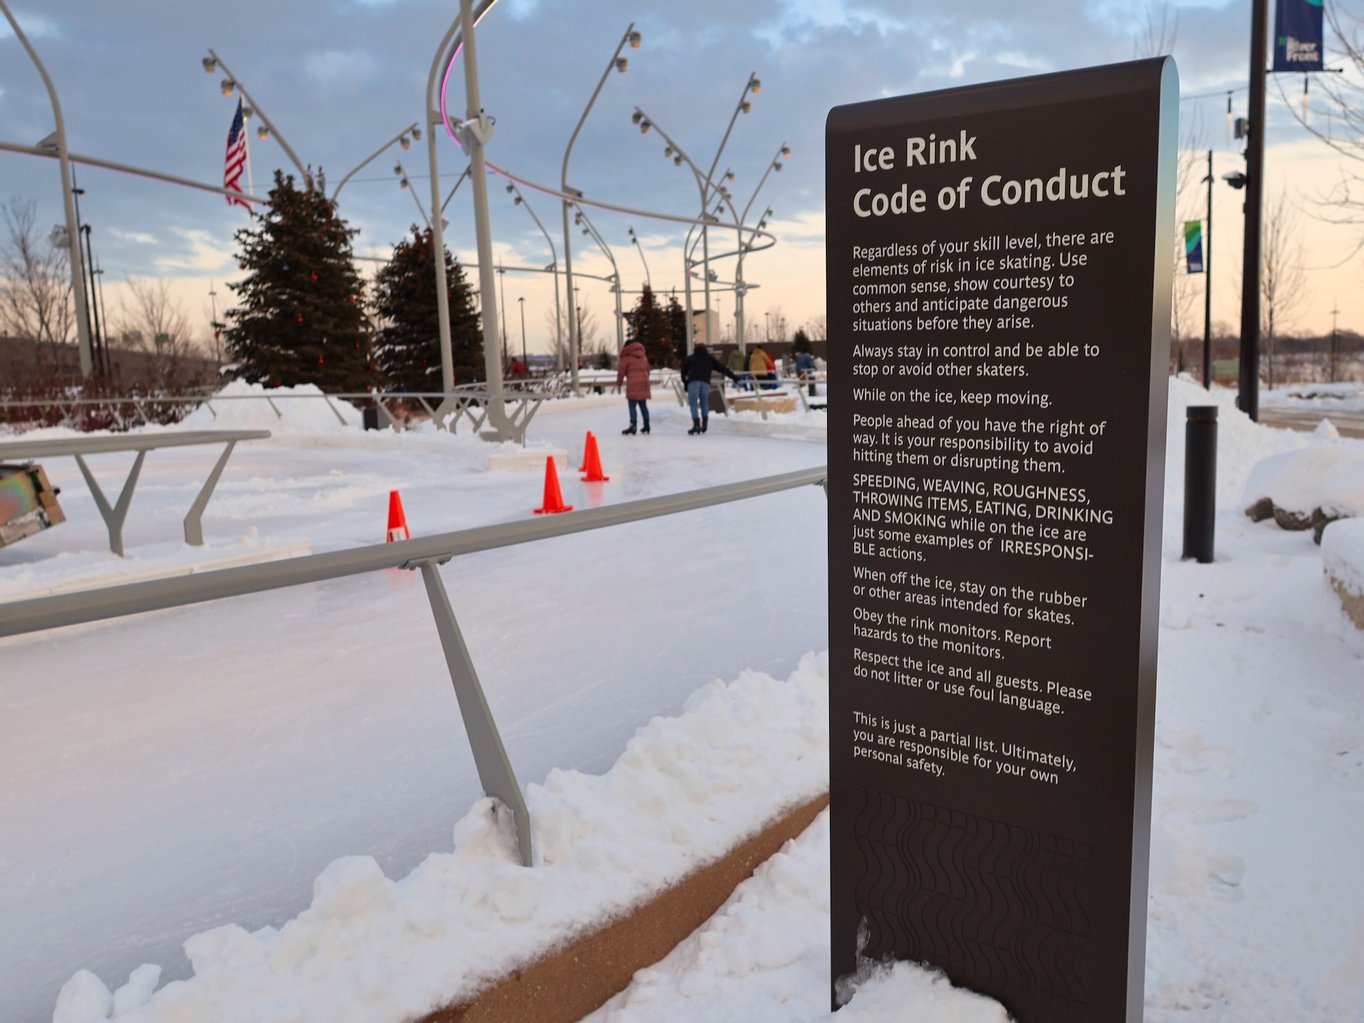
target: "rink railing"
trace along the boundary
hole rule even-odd
[[[532,864],[530,816],[437,567],[458,556],[710,507],[812,485],[827,489],[827,465],[755,479],[585,510],[247,566],[0,603],[0,637],[13,636],[395,568],[421,572],[484,794],[497,798],[513,811],[522,863]]]
[[[157,408],[184,405],[186,414],[205,407],[216,421],[219,412],[214,403],[265,402],[281,421],[285,415],[277,402],[301,401],[324,402],[341,426],[352,426],[336,403],[382,409],[392,422],[402,425],[405,417],[393,409],[416,402],[439,428],[454,434],[461,419],[468,418],[475,433],[485,425],[491,393],[484,385],[459,385],[449,392],[371,391],[367,392],[282,394],[268,391],[258,394],[127,395],[84,398],[0,399],[0,420],[11,419],[16,412],[44,413],[56,409],[65,425],[82,411],[90,412],[108,409],[130,409],[145,427],[165,423]],[[504,382],[502,399],[518,439],[524,436],[525,429],[542,402],[567,396],[561,389],[546,389],[544,380],[534,379]]]
[[[802,411],[808,413],[813,408],[824,408],[827,400],[827,372],[819,371],[803,376],[790,375],[772,379],[760,379],[744,370],[739,374],[742,382],[737,384],[723,378],[712,386],[712,394],[718,390],[724,405],[724,414],[728,414],[728,404],[736,399],[751,400],[757,404],[761,418],[765,421],[769,416],[768,404],[794,397],[799,400]],[[679,376],[668,381],[680,407],[688,406],[687,390]],[[808,399],[822,397],[826,400],[813,403]]]

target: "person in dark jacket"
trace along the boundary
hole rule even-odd
[[[735,373],[717,359],[704,344],[697,343],[693,352],[684,362],[681,369],[681,377],[687,392],[693,428],[687,432],[690,436],[705,433],[708,425],[710,382],[712,373],[720,373],[737,382],[738,378]]]
[[[645,347],[638,339],[625,345],[619,354],[616,387],[618,392],[621,384],[625,384],[629,415],[629,427],[622,431],[622,435],[635,435],[637,428],[637,411],[642,418],[643,424],[641,433],[646,435],[650,433],[650,417],[647,403],[651,396],[650,368]]]

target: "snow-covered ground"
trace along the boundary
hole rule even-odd
[[[613,898],[647,888],[723,839],[727,820],[736,835],[821,780],[772,762],[824,766],[822,689],[826,640],[825,499],[815,488],[456,560],[442,573],[535,818],[541,866],[522,872],[480,796],[420,580],[401,571],[242,598],[0,643],[0,1020],[49,1020],[63,984],[59,1023],[84,1023],[118,1009],[126,1020],[374,1020],[460,992],[500,959],[526,954],[546,929],[611,910]],[[1180,563],[1184,405],[1207,401],[1200,389],[1176,382],[1171,399],[1147,990],[1147,1021],[1364,1020],[1364,889],[1355,866],[1364,840],[1364,637],[1344,618],[1309,534],[1251,522],[1241,514],[1252,469],[1268,455],[1326,445],[1364,461],[1364,443],[1272,430],[1247,422],[1221,394],[1216,563]],[[189,428],[262,425],[277,436],[239,446],[204,518],[205,549],[174,542],[210,455],[180,448],[149,455],[125,533],[130,559],[116,560],[74,466],[48,463],[70,521],[0,553],[0,600],[48,587],[304,544],[319,552],[382,540],[388,490],[399,488],[414,536],[524,517],[541,502],[541,472],[488,472],[489,445],[464,436],[365,434],[299,399],[284,423],[247,401]],[[827,827],[822,820],[760,871],[710,923],[591,1018],[612,1023],[733,1018],[787,1023],[828,1018]],[[822,415],[714,418],[705,438],[686,437],[687,417],[671,400],[654,402],[654,435],[621,439],[622,399],[543,410],[531,426],[530,447],[566,449],[577,466],[586,429],[597,433],[610,483],[586,485],[563,473],[564,499],[583,508],[823,463]],[[1002,1021],[1000,1008],[904,964],[869,978],[840,1020]],[[115,488],[130,462],[107,455],[95,470]],[[755,783],[726,787],[707,766],[718,764]]]

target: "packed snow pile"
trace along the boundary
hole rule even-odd
[[[1355,597],[1364,598],[1364,517],[1334,522],[1324,532],[1321,545],[1324,565],[1329,576],[1345,593]]]
[[[627,911],[696,869],[724,856],[736,841],[782,812],[827,790],[827,657],[810,654],[785,682],[748,670],[728,685],[717,681],[693,695],[678,718],[656,718],[638,732],[611,770],[600,776],[557,770],[526,791],[535,851],[533,869],[521,867],[506,810],[489,798],[480,801],[454,828],[454,852],[433,854],[401,881],[387,878],[371,856],[349,856],[333,861],[316,880],[311,907],[278,929],[224,926],[195,935],[184,944],[195,975],[151,993],[160,968],[145,964],[113,993],[92,972],[81,970],[62,988],[53,1023],[172,1023],[229,1019],[236,1023],[275,1023],[282,1020],[374,1021],[404,1019],[468,997],[506,973]]]
[[[345,400],[327,395],[314,384],[289,387],[267,388],[260,384],[234,380],[222,388],[181,422],[180,428],[197,430],[218,429],[268,429],[274,434],[303,435],[332,434],[363,429],[362,412]]]
[[[726,905],[655,967],[639,971],[630,986],[581,1023],[665,1023],[779,1019],[784,1023],[812,1023],[829,1020],[828,966],[830,959],[829,819],[827,809],[807,830],[761,866],[735,892]],[[943,975],[911,963],[868,963],[846,992],[852,998],[834,1018],[839,1023],[881,1023],[912,1018],[917,1023],[1007,1023],[1007,1014],[996,1001],[954,986]]]
[[[1188,407],[1214,406],[1218,409],[1217,426],[1216,479],[1217,504],[1219,508],[1230,507],[1240,500],[1249,479],[1258,464],[1269,455],[1299,450],[1311,443],[1307,435],[1293,431],[1268,429],[1252,420],[1235,405],[1235,392],[1219,388],[1211,393],[1186,376],[1169,380],[1166,458],[1166,514],[1180,514],[1183,496],[1185,447]]]
[[[1248,480],[1242,499],[1243,506],[1249,508],[1264,500],[1271,501],[1274,508],[1308,520],[1318,509],[1329,518],[1355,517],[1364,514],[1364,446],[1356,441],[1341,440],[1333,429],[1318,429],[1308,446],[1268,457],[1258,464]]]

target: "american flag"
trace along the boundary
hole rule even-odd
[[[247,145],[242,102],[239,97],[236,111],[228,134],[225,155],[224,188],[241,193],[240,182],[247,158]],[[229,205],[238,204],[250,210],[250,205],[242,198],[227,195],[226,200]]]

